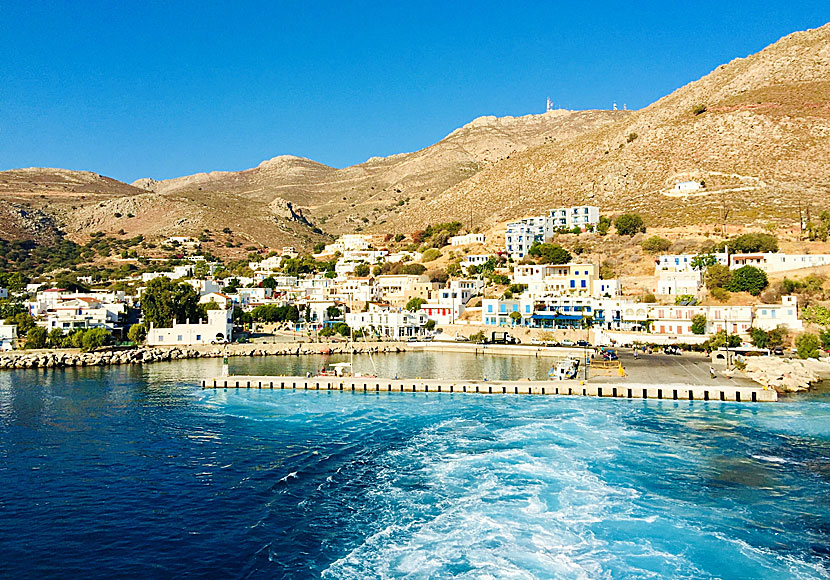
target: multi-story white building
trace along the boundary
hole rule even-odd
[[[594,285],[597,279],[596,265],[589,263],[577,264],[572,263],[556,265],[546,264],[542,265],[530,264],[521,264],[514,267],[513,282],[517,284],[527,284],[530,296],[541,296],[571,294],[590,296],[594,295]]]
[[[514,260],[518,260],[526,256],[531,246],[537,242],[541,243],[550,238],[559,229],[572,229],[576,226],[586,230],[587,226],[597,224],[599,220],[599,208],[595,206],[577,206],[573,207],[565,207],[549,210],[548,215],[528,217],[507,224],[505,239],[505,250]]]
[[[370,329],[374,332],[384,337],[399,340],[423,335],[425,331],[425,326],[428,321],[428,317],[423,311],[411,312],[401,308],[396,309],[387,304],[371,303],[367,312],[346,313],[346,322],[351,329]]]
[[[692,270],[677,272],[669,270],[660,270],[658,273],[657,286],[654,293],[661,296],[673,296],[696,295],[702,286],[703,282],[703,272],[696,270]]]
[[[572,229],[576,226],[584,229],[589,225],[596,225],[599,220],[599,207],[595,206],[577,206],[573,207],[564,207],[550,210],[548,216],[551,221],[551,225],[554,230],[562,228]]]
[[[508,223],[505,236],[505,247],[506,251],[514,260],[518,260],[527,255],[532,245],[537,242],[541,243],[553,235],[553,228],[550,221],[547,216],[537,216],[525,218],[515,222]]]

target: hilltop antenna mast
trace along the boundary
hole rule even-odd
[[[550,112],[554,110],[554,105],[552,100],[548,97],[547,99],[546,108],[546,112]]]

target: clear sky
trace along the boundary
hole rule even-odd
[[[89,170],[129,182],[140,177],[169,178],[201,171],[245,169],[280,154],[302,155],[339,168],[376,156],[416,150],[439,140],[454,129],[481,115],[520,115],[544,112],[546,96],[565,109],[611,108],[613,101],[638,109],[732,59],[753,53],[788,33],[830,22],[829,1],[753,0],[674,2],[428,2],[288,2],[66,1],[0,1],[0,170],[34,165]]]

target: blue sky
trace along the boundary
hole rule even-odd
[[[792,31],[820,26],[830,20],[828,1],[636,2],[284,2],[10,2],[0,0],[0,170],[34,165],[89,170],[129,182],[140,177],[169,178],[201,171],[245,169],[279,154],[301,155],[340,168],[371,157],[415,150],[439,140],[455,128],[481,115],[519,115],[543,112],[548,95],[558,105],[573,109],[610,108],[614,101],[638,109],[732,59],[753,53]]]

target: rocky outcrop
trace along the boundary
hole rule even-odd
[[[811,385],[820,381],[830,379],[830,358],[801,360],[776,357],[748,357],[746,361],[746,366],[744,373],[751,379],[766,387],[770,387],[781,393],[805,391],[809,389]]]
[[[226,348],[218,346],[181,348],[141,348],[125,350],[105,350],[86,353],[74,350],[49,350],[8,352],[0,354],[0,369],[53,368],[131,364],[144,364],[188,359],[248,356],[292,356],[315,354],[350,354],[350,345],[334,345],[323,343],[286,343],[270,345],[231,345]],[[353,354],[389,352],[401,353],[405,351],[403,343],[369,343],[352,345]]]

